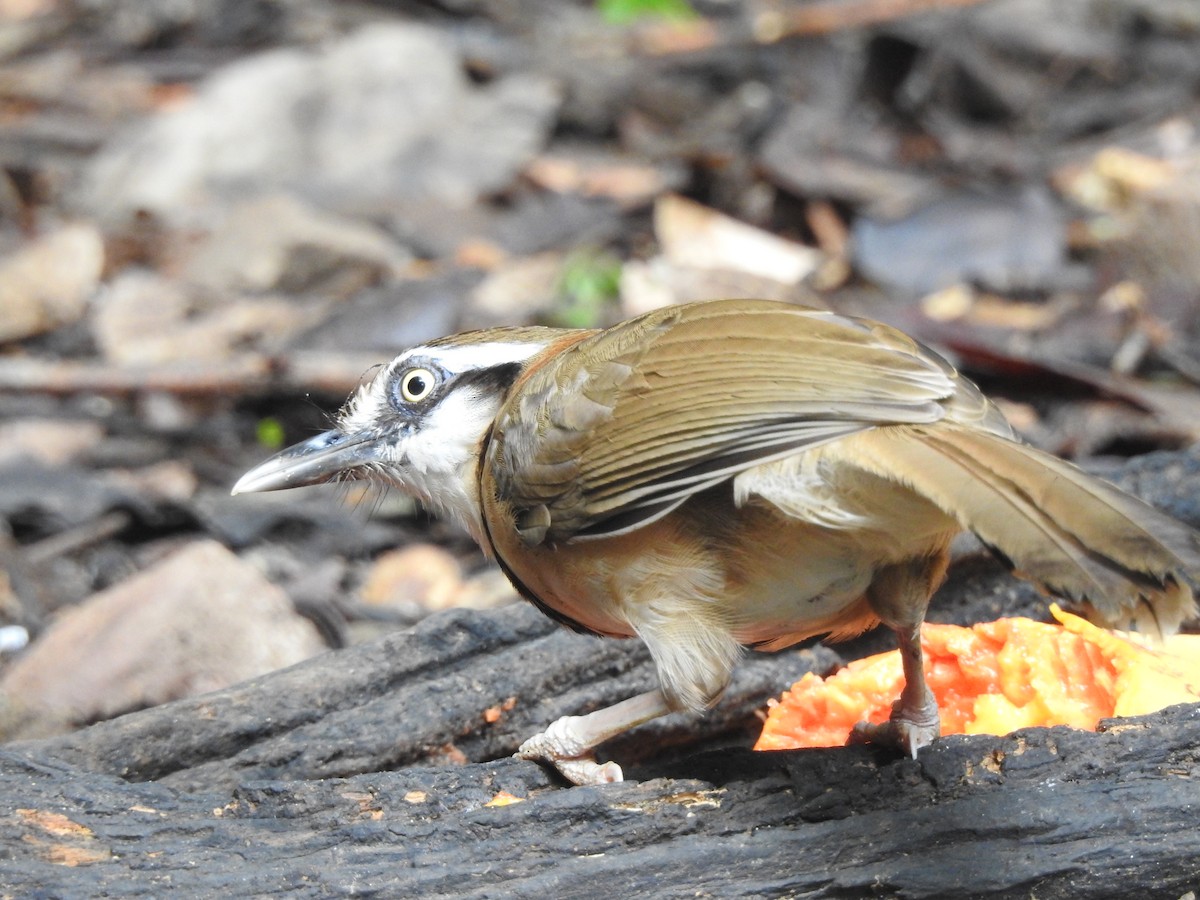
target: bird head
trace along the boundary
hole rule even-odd
[[[336,416],[334,428],[284,450],[247,472],[234,486],[232,494],[269,491],[333,481],[367,480],[393,486],[418,499],[432,511],[456,520],[482,543],[482,529],[477,476],[482,443],[513,385],[533,360],[569,332],[552,328],[513,327],[463,333],[415,347],[399,355],[356,391]]]

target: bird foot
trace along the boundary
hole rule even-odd
[[[905,752],[915,760],[921,748],[928,746],[940,735],[940,723],[936,703],[931,699],[912,709],[905,708],[901,701],[894,704],[892,714],[887,722],[880,724],[860,722],[855,725],[851,733],[849,743],[872,743],[892,747]]]
[[[623,772],[616,762],[598,763],[591,752],[592,748],[578,733],[577,724],[581,717],[568,716],[555,721],[544,731],[526,740],[514,755],[518,758],[528,759],[546,763],[554,767],[569,781],[577,785],[593,785],[623,781]]]

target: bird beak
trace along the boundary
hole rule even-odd
[[[372,433],[346,434],[337,430],[331,430],[288,448],[263,462],[242,476],[232,489],[232,494],[272,491],[326,482],[340,474],[349,473],[359,467],[379,460],[379,435]]]

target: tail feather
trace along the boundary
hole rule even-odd
[[[1200,534],[1149,505],[1051,455],[1003,437],[976,430],[940,424],[936,426],[878,429],[860,437],[872,444],[870,467],[878,474],[901,482],[924,496],[976,535],[1019,575],[1033,581],[1045,591],[1091,607],[1097,619],[1113,627],[1135,626],[1142,631],[1169,635],[1197,611],[1188,578],[1200,576]]]

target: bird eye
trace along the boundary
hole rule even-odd
[[[435,375],[427,369],[421,368],[416,368],[406,371],[402,376],[400,382],[400,391],[403,398],[406,402],[413,403],[419,402],[427,398],[434,388],[436,381]]]

